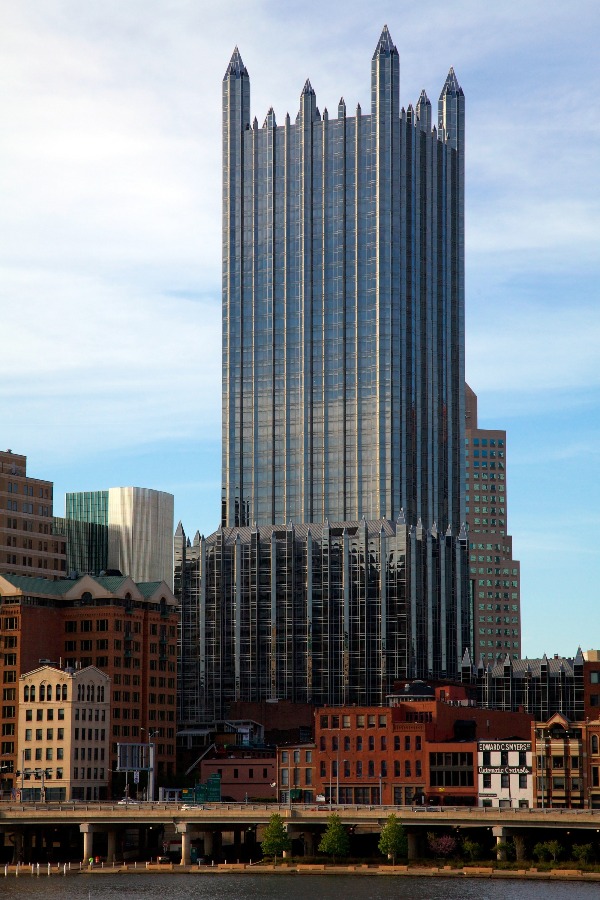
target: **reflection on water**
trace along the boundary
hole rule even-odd
[[[63,878],[25,875],[0,878],[0,895],[8,900],[24,900],[30,898],[57,900],[111,900],[135,897],[150,900],[187,900],[269,900],[283,897],[287,900],[325,900],[342,898],[349,900],[478,900],[534,900],[596,900],[600,895],[600,884],[558,883],[547,881],[525,882],[521,880],[494,882],[490,879],[445,878],[344,875],[313,876],[295,875],[189,875],[176,873],[172,875],[80,875]]]

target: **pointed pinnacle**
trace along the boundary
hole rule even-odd
[[[375,59],[379,56],[384,56],[388,57],[392,55],[398,55],[398,52],[393,42],[387,25],[384,25],[383,29],[374,53],[372,58]]]
[[[238,78],[244,76],[248,76],[247,70],[243,62],[237,46],[237,44],[232,55],[224,77],[224,81],[228,78]]]
[[[301,93],[301,96],[306,95],[315,95],[315,92],[313,88],[308,77]]]
[[[441,96],[446,94],[457,95],[463,95],[463,91],[459,84],[455,73],[453,67],[451,67],[447,76],[446,80],[442,89]]]

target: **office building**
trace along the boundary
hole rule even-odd
[[[400,108],[398,52],[385,26],[371,61],[371,111],[349,115],[342,99],[334,117],[319,111],[310,81],[303,86],[298,115],[278,126],[272,108],[260,128],[250,112],[250,79],[236,47],[223,80],[223,483],[221,530],[190,546],[182,533],[176,536],[178,595],[193,638],[182,627],[181,682],[184,721],[189,721],[194,705],[200,717],[213,718],[227,701],[285,699],[324,703],[381,702],[396,677],[456,675],[471,637],[464,507],[464,95],[451,69],[438,100],[438,127],[433,127],[431,103],[423,91],[415,107]]]
[[[44,802],[71,800],[90,801],[108,799],[111,778],[110,753],[111,687],[109,676],[92,666],[75,671],[44,665],[21,676],[19,680],[20,701],[19,706],[18,753],[20,770],[15,779],[15,790],[20,791],[20,801],[37,800]]]
[[[236,47],[223,81],[223,527],[315,522],[396,519],[403,509],[408,524],[458,533],[464,518],[464,95],[451,68],[438,100],[437,128],[433,123],[431,103],[423,90],[415,107],[400,108],[398,52],[385,26],[371,61],[371,110],[349,115],[343,98],[332,116],[317,107],[316,95],[309,81],[303,86],[298,114],[277,124],[274,111],[269,109],[261,129],[250,111],[250,78]]]
[[[15,771],[21,767],[16,740],[20,700],[18,688],[20,676],[46,665],[76,670],[94,666],[110,678],[112,690],[110,749],[110,769],[117,769],[117,746],[119,742],[147,743],[153,735],[157,777],[172,776],[175,770],[175,738],[178,614],[174,596],[165,582],[135,583],[126,576],[90,577],[52,581],[24,576],[0,575],[0,638],[4,651],[0,656],[0,680],[3,692],[1,724],[2,733],[1,748],[5,789],[15,787]]]
[[[163,581],[172,588],[173,584],[173,519],[174,499],[172,494],[147,488],[125,487],[98,491],[67,493],[65,520],[55,519],[55,529],[67,538],[68,571],[80,574],[99,574],[108,570],[116,570],[131,577],[135,581]]]
[[[27,476],[27,457],[8,450],[0,452],[0,572],[43,577],[51,579],[64,578],[66,569],[66,552],[65,539],[53,533],[53,482]]]
[[[461,662],[456,649],[468,640],[470,620],[467,607],[461,605],[451,586],[457,552],[466,553],[466,534],[459,540],[420,527],[412,528],[400,517],[395,523],[388,520],[222,529],[207,538],[199,537],[191,547],[179,527],[176,578],[182,601],[182,622],[179,711],[180,724],[221,719],[230,703],[284,699],[307,703],[383,703],[395,681],[409,671],[459,672]]]
[[[562,657],[557,654],[551,657],[513,660],[509,654],[504,659],[485,665],[482,659],[475,667],[466,652],[461,671],[461,677],[464,685],[471,685],[478,706],[490,709],[513,710],[524,709],[537,720],[544,721],[559,713],[571,721],[580,722],[586,719],[597,720],[600,704],[600,654],[595,650],[583,652],[579,648],[574,658]]]
[[[473,601],[473,655],[476,660],[482,659],[486,663],[508,655],[515,660],[521,657],[520,563],[513,558],[512,538],[508,533],[507,478],[507,450],[506,431],[497,429],[478,428],[477,397],[467,384],[465,390],[466,425],[465,434],[466,480],[465,512],[469,530],[469,576]]]

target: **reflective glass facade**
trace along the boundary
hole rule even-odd
[[[432,107],[424,91],[415,107],[400,108],[398,52],[385,28],[371,62],[371,114],[349,116],[341,99],[335,117],[320,113],[310,81],[305,83],[297,116],[278,125],[271,108],[261,128],[250,117],[250,80],[238,51],[234,52],[223,82],[223,493],[222,524],[227,527],[286,522],[396,518],[403,508],[409,524],[459,529],[463,519],[464,425],[464,95],[451,69],[438,101],[438,127],[432,127]]]
[[[398,521],[363,521],[355,522],[221,529],[206,539],[197,535],[192,546],[179,525],[175,538],[175,592],[181,599],[182,641],[180,659],[179,720],[180,725],[223,717],[230,702],[282,699],[319,704],[382,704],[397,678],[459,672],[462,648],[469,642],[470,610],[463,602],[457,572],[466,577],[466,534],[457,539]]]

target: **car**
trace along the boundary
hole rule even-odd
[[[118,801],[118,805],[124,805],[128,806],[135,805],[139,805],[138,801],[127,798],[122,798],[122,799]]]
[[[157,863],[162,865],[163,864],[170,864],[171,860],[169,856],[164,855],[162,856],[157,857]]]

